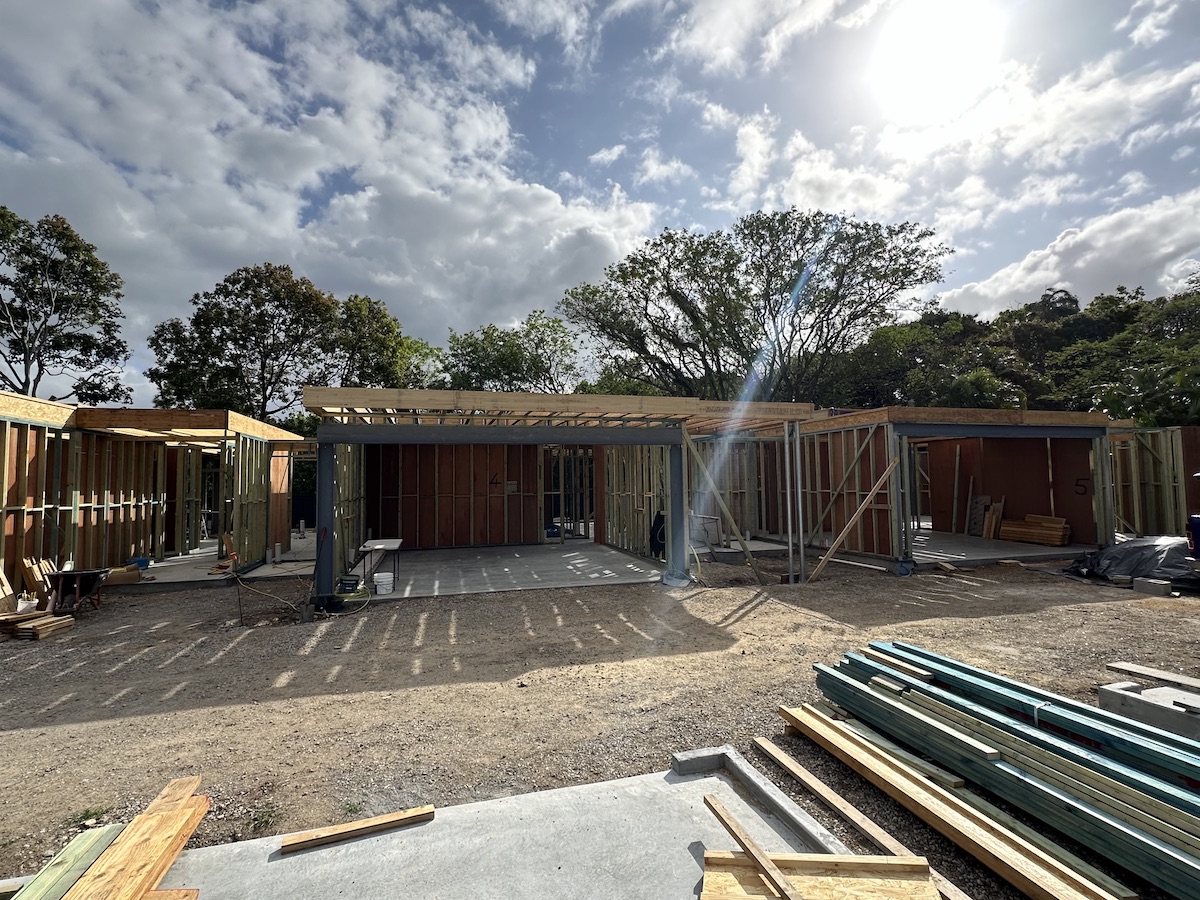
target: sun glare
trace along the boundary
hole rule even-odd
[[[1004,19],[990,0],[901,0],[886,18],[867,74],[883,116],[902,125],[930,125],[947,121],[967,110],[994,81],[1000,68]]]

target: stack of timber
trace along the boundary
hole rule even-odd
[[[807,900],[834,900],[839,897],[859,900],[937,900],[939,894],[930,879],[929,866],[923,857],[854,856],[826,854],[769,854],[768,859],[789,881],[795,894]],[[705,850],[704,871],[700,900],[737,900],[779,897],[780,893],[762,874],[752,858],[747,853]]]
[[[1074,839],[1107,860],[1178,897],[1200,896],[1200,743],[902,642],[872,642],[870,655],[849,652],[836,667],[817,665],[817,684],[831,702],[901,744],[918,749],[938,765],[959,774],[1037,820],[1042,826]],[[911,809],[914,795],[943,790],[922,778],[911,797],[914,779],[881,774],[882,787]],[[872,746],[839,721],[832,724],[865,745]],[[1109,887],[1108,896],[1123,896],[1121,889]],[[819,729],[792,722],[808,734]],[[916,775],[901,763],[891,763],[889,772],[901,767]],[[829,748],[831,740],[816,738]]]
[[[194,889],[159,891],[157,887],[209,808],[209,798],[194,793],[200,783],[200,776],[171,781],[143,812],[126,825],[111,825],[85,831],[78,836],[14,896],[12,900],[175,900],[197,900],[200,891]]]
[[[16,624],[14,631],[15,637],[22,640],[41,640],[63,631],[73,628],[75,621],[72,616],[55,616],[42,614],[40,617]]]
[[[1024,521],[1010,520],[1003,521],[1000,527],[999,536],[1001,540],[1040,544],[1050,546],[1064,546],[1069,542],[1070,529],[1066,519],[1057,517],[1030,514],[1026,516]]]
[[[20,613],[14,612],[0,614],[0,633],[15,636],[17,627],[24,623],[30,622],[34,620],[47,618],[52,615],[47,610],[32,610]]]
[[[986,539],[997,540],[1003,519],[1003,511],[1006,499],[1002,497],[997,503],[993,503],[988,506],[984,515],[980,536]]]

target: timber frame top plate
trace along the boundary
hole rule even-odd
[[[562,426],[643,428],[686,427],[692,434],[781,432],[784,423],[810,420],[828,414],[807,403],[775,403],[710,401],[688,398],[576,394],[545,394],[466,391],[306,387],[304,391],[304,407],[327,422],[350,425],[529,426]]]
[[[300,442],[303,437],[286,430],[231,411],[223,410],[145,409],[88,407],[29,397],[0,391],[0,419],[54,428],[69,428],[106,433],[127,439],[160,442],[176,445],[214,447],[227,440],[242,436],[273,442]]]

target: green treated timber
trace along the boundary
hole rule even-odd
[[[1131,731],[1157,742],[1169,745],[1200,757],[1200,742],[1148,724],[1062,696],[919,647],[899,641],[891,642],[872,642],[869,647],[908,663],[923,666],[925,661],[939,664],[1024,694],[1038,702],[1051,702],[1097,722]],[[920,657],[920,662],[913,662],[912,657]]]
[[[1131,871],[1180,896],[1200,896],[1200,861],[1112,816],[1106,814],[1004,762],[966,757],[960,760],[964,774],[997,795],[1006,798],[1040,820],[1068,834],[1088,836],[1088,844]],[[818,683],[824,693],[840,705],[887,731],[889,725],[875,717],[872,700],[882,699],[868,687],[824,667],[818,667]],[[910,722],[911,738],[920,738],[921,727]],[[903,740],[906,736],[902,728],[892,732]],[[949,765],[950,761],[931,751],[939,761]]]
[[[1118,782],[1059,758],[1055,758],[1059,769],[1024,753],[1024,749],[1037,750],[1019,739],[983,732],[1002,747],[1004,760],[1136,826],[1147,833],[1153,834],[1195,856],[1200,856],[1200,820]],[[941,711],[932,706],[918,705],[921,710],[940,718]],[[950,725],[959,724],[956,719],[946,717],[945,722]],[[962,723],[959,727],[971,727]],[[982,728],[990,727],[975,723]]]
[[[80,877],[99,857],[125,828],[125,824],[113,824],[90,829],[79,834],[44,867],[36,876],[14,895],[13,900],[61,900]]]
[[[1080,762],[1095,770],[1100,771],[1149,794],[1159,797],[1195,815],[1200,815],[1200,795],[1159,772],[1150,772],[1127,759],[1096,751],[1086,746],[1013,717],[992,707],[933,684],[922,682],[860,656],[850,661],[854,668],[873,675],[883,674],[918,693],[936,698],[979,719],[1023,738],[1034,744]],[[1185,764],[1176,759],[1173,763],[1176,769],[1188,770]],[[1192,772],[1200,778],[1200,768]]]

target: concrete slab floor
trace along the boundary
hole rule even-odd
[[[663,571],[661,564],[584,540],[561,543],[511,547],[428,550],[406,550],[382,553],[374,572],[394,572],[395,586],[391,598],[433,597],[515,590],[579,587],[597,584],[634,584],[660,581]]]
[[[351,895],[362,900],[403,897],[449,900],[510,897],[525,900],[591,900],[598,897],[656,900],[699,896],[704,849],[740,849],[701,800],[704,794],[714,793],[767,852],[820,852],[755,804],[747,801],[723,771],[697,775],[660,773],[438,809],[432,822],[282,856],[279,836],[183,852],[161,883],[160,888],[199,888],[201,896],[234,900]]]
[[[938,562],[948,562],[955,565],[981,565],[1007,559],[1026,561],[1071,559],[1096,549],[1092,546],[1074,544],[1055,547],[1010,541],[992,540],[960,534],[919,530],[913,532],[913,560],[919,564],[934,564]]]

